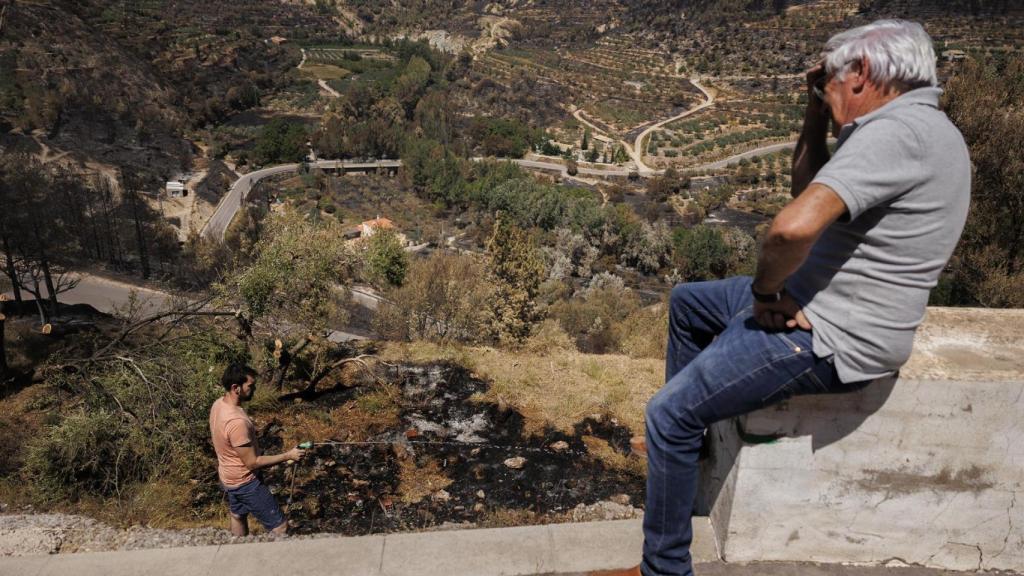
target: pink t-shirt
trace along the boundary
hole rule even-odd
[[[218,473],[221,483],[229,488],[238,487],[254,479],[254,474],[244,464],[235,448],[249,444],[259,453],[253,424],[241,407],[231,405],[221,397],[213,403],[210,412],[209,421],[212,440],[218,459]]]

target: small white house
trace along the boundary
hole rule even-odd
[[[179,181],[168,181],[165,185],[166,194],[171,198],[179,198],[188,196],[188,191],[185,186],[185,184]]]

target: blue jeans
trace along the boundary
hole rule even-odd
[[[817,358],[813,353],[811,332],[799,330],[772,333],[761,328],[752,317],[751,277],[739,277],[718,281],[676,285],[671,294],[665,386],[650,400],[646,410],[646,431],[648,468],[642,572],[646,576],[692,576],[689,548],[692,540],[691,517],[698,487],[698,458],[705,429],[713,423],[760,409],[795,395],[846,392],[859,389],[868,383],[845,385],[838,381],[831,357]]]
[[[274,497],[258,477],[245,484],[233,488],[223,487],[227,495],[230,513],[236,517],[244,521],[250,512],[257,519],[268,532],[280,526],[285,522],[285,518]]]

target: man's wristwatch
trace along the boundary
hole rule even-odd
[[[753,297],[757,302],[769,304],[772,303],[776,303],[782,300],[785,294],[785,288],[773,293],[762,293],[756,290],[753,284],[751,286],[751,290]]]

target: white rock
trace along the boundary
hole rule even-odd
[[[504,465],[512,469],[520,469],[524,466],[526,462],[526,458],[519,456],[517,457],[509,458],[504,461]]]

